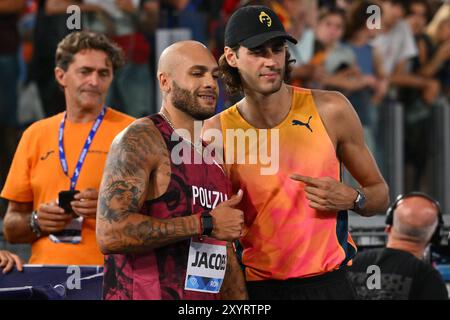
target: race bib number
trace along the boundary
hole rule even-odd
[[[226,243],[222,244],[212,244],[203,242],[199,242],[191,239],[185,285],[185,290],[213,293],[219,293],[224,277],[226,269],[227,259]]]

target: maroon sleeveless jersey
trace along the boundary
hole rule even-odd
[[[190,238],[143,253],[105,255],[105,264],[103,288],[103,299],[183,299],[188,300],[192,299],[205,300],[219,299],[218,294],[207,293],[184,290],[190,242]],[[211,210],[219,203],[228,199],[231,186],[222,169],[218,164],[208,164],[203,161],[199,164],[194,163],[194,153],[197,152],[190,143],[183,140],[171,141],[173,129],[160,115],[156,114],[149,117],[161,133],[171,156],[173,149],[180,150],[180,143],[184,143],[191,152],[191,160],[177,165],[171,160],[171,178],[166,192],[158,198],[146,201],[139,213],[160,219],[167,219],[191,215],[206,209]]]

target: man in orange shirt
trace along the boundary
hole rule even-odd
[[[30,263],[37,264],[52,264],[103,265],[103,257],[97,245],[95,237],[95,222],[99,184],[110,145],[115,136],[133,121],[133,118],[109,108],[104,105],[106,95],[116,69],[123,65],[123,55],[120,49],[104,35],[85,32],[74,32],[65,37],[57,46],[55,76],[57,81],[64,91],[66,102],[66,112],[36,122],[25,131],[18,146],[10,171],[1,196],[10,201],[4,221],[4,232],[6,240],[13,243],[32,243]],[[66,191],[67,204],[57,203],[58,199],[63,200],[64,195],[59,196],[60,191]],[[72,197],[76,190],[80,190]]]

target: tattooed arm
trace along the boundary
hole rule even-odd
[[[167,173],[170,177],[170,161],[169,153],[161,135],[151,120],[143,118],[136,121],[116,137],[112,144],[106,163],[100,188],[97,212],[97,241],[103,254],[134,252],[140,252],[164,246],[199,234],[200,228],[199,217],[193,215],[168,219],[158,219],[140,214],[139,209],[143,206],[148,194],[155,196],[165,192],[158,184],[156,179],[149,179],[164,173],[163,167],[169,168]],[[210,212],[213,217],[213,230],[211,236],[217,239],[229,241],[240,237],[244,220],[242,211],[234,208],[242,199],[242,191],[218,206]]]
[[[157,173],[165,159],[169,159],[167,148],[159,132],[150,119],[139,119],[116,137],[111,146],[105,167],[99,194],[97,221],[97,241],[101,250],[104,254],[134,252],[140,252],[159,247],[188,238],[197,234],[200,228],[198,218],[194,216],[179,217],[170,219],[157,219],[138,213],[144,202],[148,193],[154,194],[157,187],[156,183],[151,184],[150,176]]]
[[[248,296],[244,277],[243,272],[237,259],[236,254],[230,242],[227,242],[227,264],[225,276],[224,281],[221,288],[220,294],[221,300],[248,300]]]

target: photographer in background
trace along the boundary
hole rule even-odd
[[[413,192],[408,194],[399,196],[387,211],[386,222],[386,231],[388,238],[386,248],[368,250],[356,255],[351,268],[350,277],[354,284],[360,299],[369,300],[447,300],[448,296],[446,285],[438,271],[429,264],[423,261],[425,250],[430,243],[440,244],[440,231],[444,225],[439,203],[426,194],[418,192]],[[369,266],[378,266],[381,272],[380,288],[368,288],[367,279],[370,275]]]

